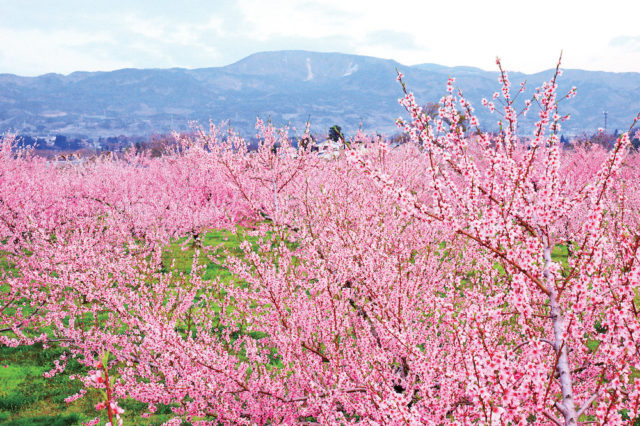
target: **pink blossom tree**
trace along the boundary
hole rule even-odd
[[[636,298],[638,230],[625,214],[629,209],[622,189],[638,180],[634,175],[618,181],[629,145],[629,134],[624,132],[597,171],[580,177],[561,174],[580,153],[562,153],[557,134],[562,117],[558,114],[557,87],[558,68],[552,79],[535,92],[533,99],[540,107],[536,129],[525,151],[515,132],[518,118],[506,73],[501,69],[502,92],[493,98],[503,100],[502,131],[495,139],[477,129],[471,137],[464,135],[458,123],[464,118],[477,125],[471,106],[450,80],[437,117],[424,115],[409,92],[401,102],[412,116],[410,123],[399,122],[423,150],[423,165],[430,175],[430,190],[425,194],[414,194],[354,152],[350,153],[353,162],[386,191],[397,195],[398,204],[411,216],[446,229],[468,241],[463,254],[478,263],[473,268],[482,279],[461,278],[449,283],[454,293],[443,292],[451,312],[441,312],[440,333],[450,333],[452,339],[445,346],[449,357],[458,355],[449,372],[455,382],[448,385],[462,390],[456,407],[449,414],[452,419],[521,423],[534,414],[537,420],[566,425],[578,425],[583,414],[594,415],[599,423],[621,424],[637,415],[639,394],[633,377],[638,365],[637,342],[638,319]],[[551,253],[561,244],[570,244],[567,264],[554,260]],[[457,103],[467,112],[462,118],[455,110]],[[457,291],[464,292],[464,300],[454,296]],[[490,110],[496,108],[492,103],[484,102]],[[594,162],[580,165],[588,169]]]
[[[104,390],[106,398],[95,407],[114,423],[122,413],[117,401],[129,397],[147,403],[151,414],[161,404],[170,405],[179,420],[234,424],[294,423],[485,424],[621,424],[639,416],[640,388],[635,380],[638,368],[637,255],[639,244],[637,155],[629,155],[629,133],[622,134],[611,152],[588,148],[562,149],[557,134],[565,117],[558,111],[557,72],[525,104],[525,111],[516,111],[507,73],[501,70],[501,90],[484,106],[500,115],[501,131],[496,137],[481,131],[471,105],[450,81],[435,117],[424,113],[402,83],[410,122],[399,122],[411,141],[393,150],[381,139],[358,134],[329,160],[292,145],[287,131],[258,121],[259,149],[253,153],[235,133],[221,134],[216,126],[181,140],[173,153],[157,159],[135,154],[78,166],[58,167],[14,149],[12,138],[4,138],[0,162],[0,248],[15,271],[3,273],[0,295],[0,343],[7,345],[42,343],[64,345],[69,351],[50,374],[61,371],[68,356],[77,357],[88,369],[84,387]],[[196,249],[191,274],[165,268],[162,250],[178,236]],[[203,235],[211,228],[232,228],[237,224],[249,225],[239,232],[241,255],[203,245]],[[204,280],[200,253],[232,272],[232,281]],[[540,118],[530,139],[517,136],[519,114],[532,114],[536,107]]]

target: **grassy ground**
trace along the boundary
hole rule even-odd
[[[0,346],[0,425],[51,425],[58,426],[79,424],[91,420],[99,414],[93,406],[103,399],[97,391],[89,392],[82,398],[68,404],[63,400],[79,391],[82,387],[80,382],[69,380],[71,374],[82,374],[87,370],[74,360],[69,360],[65,372],[52,378],[46,378],[42,375],[53,367],[53,363],[62,353],[64,349],[56,348],[43,349],[41,345],[25,347],[11,348]],[[158,411],[150,418],[141,418],[140,414],[146,412],[147,405],[130,400],[118,402],[125,410],[123,417],[125,424],[136,425],[153,425],[160,424],[173,417],[169,407],[158,406]],[[183,251],[180,245],[183,241],[173,242],[163,255],[163,265],[167,271],[172,269],[178,272],[190,273],[194,250],[188,243],[187,250]],[[211,231],[205,237],[202,244],[210,246],[219,246],[236,254],[240,254],[238,237],[231,233],[223,231]],[[201,256],[200,263],[206,265],[204,276],[209,279],[219,276],[224,282],[232,279],[229,271]],[[0,269],[12,270],[5,257],[0,256]]]
[[[43,378],[43,373],[49,370],[62,351],[59,347],[43,350],[41,346],[31,347],[8,348],[4,347],[0,349],[1,364],[0,371],[0,423],[8,425],[72,425],[91,420],[98,414],[93,406],[102,399],[97,391],[90,392],[84,397],[68,404],[63,400],[81,389],[81,382],[69,380],[69,374],[83,374],[85,368],[73,360],[69,361],[65,372],[52,378]],[[121,404],[125,410],[125,421],[129,424],[160,424],[172,417],[168,408],[163,406],[155,416],[142,422],[139,414],[145,412],[146,405],[131,401],[125,401]]]

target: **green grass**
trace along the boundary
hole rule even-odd
[[[565,268],[569,267],[568,266],[568,250],[566,246],[564,245],[558,245],[553,248],[553,250],[551,256],[553,261],[561,263],[561,265]]]
[[[245,239],[251,242],[255,242],[257,238],[247,236],[243,229],[238,229],[238,233],[222,230],[216,230],[208,232],[202,240],[203,246],[218,247],[215,258],[222,261],[226,255],[223,254],[226,250],[235,256],[242,256],[242,251],[238,245]],[[167,250],[163,253],[163,263],[165,272],[172,270],[177,273],[191,273],[195,248],[193,242],[188,242],[184,251],[183,247],[186,237],[182,239],[172,242]],[[199,265],[207,265],[203,277],[206,281],[218,277],[224,282],[230,281],[232,277],[231,273],[225,268],[209,260],[205,254],[200,254],[199,261]]]
[[[69,404],[64,401],[65,398],[74,394],[82,388],[81,382],[68,378],[73,374],[84,374],[87,369],[73,359],[69,360],[66,371],[52,378],[46,378],[42,375],[53,366],[53,361],[62,354],[63,349],[59,348],[43,349],[41,345],[12,348],[8,347],[0,347],[0,423],[10,425],[74,425],[91,420],[98,415],[94,407],[102,398],[98,391],[90,391],[83,397]],[[146,412],[146,405],[138,403],[132,404],[127,401],[120,405],[126,410],[123,416],[126,424],[161,424],[172,417],[167,407],[159,407],[159,413],[147,419],[140,418],[140,414]]]

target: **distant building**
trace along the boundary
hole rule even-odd
[[[328,159],[334,159],[339,157],[341,152],[344,150],[344,144],[338,141],[334,141],[330,139],[324,141],[317,144],[318,150],[318,155],[323,158]]]

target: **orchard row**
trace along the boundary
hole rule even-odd
[[[172,406],[176,424],[182,420],[234,424],[296,423],[461,424],[623,424],[634,420],[640,407],[640,327],[638,285],[640,281],[640,158],[630,146],[630,133],[622,133],[612,150],[581,145],[562,147],[557,134],[564,117],[558,113],[557,73],[526,102],[526,111],[516,111],[507,73],[501,72],[502,91],[484,106],[501,115],[500,134],[482,133],[472,107],[451,80],[434,116],[422,110],[407,90],[402,100],[410,119],[399,123],[411,141],[392,150],[385,141],[358,133],[330,157],[292,146],[287,131],[258,122],[260,149],[250,153],[241,137],[212,128],[186,138],[160,158],[134,153],[61,167],[16,149],[13,138],[4,137],[0,157],[0,249],[7,262],[0,285],[0,344],[14,346],[41,343],[67,348],[49,374],[60,373],[71,356],[86,366],[84,389],[101,388],[105,399],[96,406],[96,422],[119,423],[122,411],[117,402],[129,398],[146,403],[150,414],[161,404]],[[163,267],[163,250],[176,241],[196,252],[190,274]],[[202,244],[206,232],[224,228],[247,236],[233,253]],[[518,117],[523,113],[539,115],[536,131],[526,139],[516,135]],[[231,278],[204,279],[203,256],[229,271]],[[69,403],[85,394],[81,392],[68,398]]]

